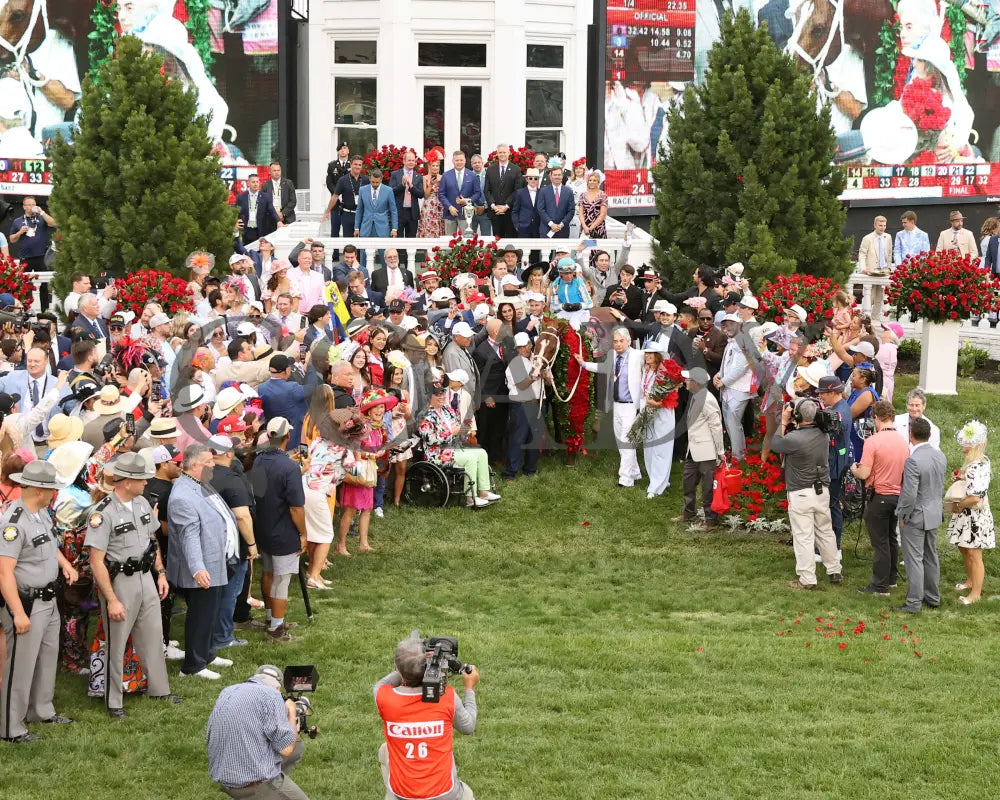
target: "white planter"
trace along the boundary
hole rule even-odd
[[[919,385],[927,394],[950,395],[957,395],[957,358],[960,345],[959,340],[961,322],[955,321],[940,323],[932,323],[924,321],[923,325]]]

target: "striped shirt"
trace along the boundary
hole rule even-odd
[[[281,774],[283,759],[279,752],[295,741],[296,733],[289,725],[286,707],[281,695],[278,691],[251,678],[246,682],[227,687],[222,691],[208,720],[207,739],[210,777],[215,781],[229,788],[239,788],[254,783],[273,780]]]

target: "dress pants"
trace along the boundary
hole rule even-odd
[[[252,569],[248,561],[248,568],[244,577],[243,585],[237,597],[233,615],[234,623],[246,623],[251,621],[251,609],[248,601],[249,599],[252,580]]]
[[[237,599],[243,587],[250,562],[243,558],[236,567],[232,576],[223,591],[219,606],[219,612],[212,642],[212,649],[219,649],[234,639],[234,613]]]
[[[638,413],[634,403],[614,402],[613,407],[613,430],[620,456],[620,463],[618,475],[618,483],[629,487],[634,485],[635,481],[640,480],[642,475],[638,462],[637,449],[628,441],[627,436]]]
[[[138,573],[128,576],[120,573],[113,581],[114,593],[125,608],[125,621],[113,621],[108,617],[106,601],[101,597],[101,609],[104,617],[107,640],[107,659],[105,683],[105,699],[108,708],[122,708],[123,698],[122,686],[124,657],[128,636],[132,637],[133,648],[147,677],[148,695],[153,697],[164,696],[170,693],[164,653],[160,602],[155,581],[150,573]]]
[[[713,524],[717,522],[718,516],[711,510],[714,488],[714,476],[716,465],[715,460],[703,461],[694,461],[689,455],[684,462],[683,483],[683,494],[684,498],[683,515],[685,519],[692,520],[697,516],[697,489],[700,481],[702,492],[702,506],[704,511],[706,523]]]
[[[187,675],[194,674],[206,668],[216,656],[212,646],[212,639],[219,614],[219,609],[225,586],[211,586],[207,589],[189,588],[184,590],[187,604],[187,613],[185,619],[185,639],[184,646],[185,656],[180,670]]]
[[[483,400],[475,415],[479,445],[486,450],[490,463],[502,462],[505,456],[504,439],[506,433],[509,404],[507,395],[497,397],[494,408],[489,408]]]
[[[523,402],[511,402],[509,410],[507,433],[507,456],[503,473],[505,478],[515,478],[523,466],[525,474],[536,475],[539,456],[538,445],[540,441],[535,441],[534,423],[538,418],[538,400]]]
[[[882,592],[888,592],[890,587],[898,581],[898,560],[899,546],[896,540],[896,522],[895,513],[898,502],[898,495],[887,495],[875,494],[867,504],[864,517],[870,540],[874,551],[873,562],[873,572],[871,586]]]
[[[399,212],[397,235],[400,237],[411,238],[415,238],[417,234],[417,229],[419,220],[418,216],[413,214],[413,209],[404,207]],[[405,252],[400,251],[401,261],[405,260]]]
[[[843,522],[843,476],[835,479],[831,478],[829,490],[830,496],[830,516],[838,550],[841,549]]]
[[[927,530],[907,525],[900,525],[903,556],[907,577],[907,595],[906,608],[913,611],[920,611],[922,601],[932,606],[940,605],[941,600],[939,587],[940,567],[937,549],[937,529]]]
[[[493,228],[491,219],[488,213],[474,215],[471,224],[473,231],[478,233],[481,237],[493,235]]]
[[[307,796],[288,775],[283,773],[276,778],[270,781],[255,784],[246,787],[238,788],[221,787],[223,791],[231,797],[240,800],[309,800]]]
[[[818,549],[828,575],[842,574],[842,567],[838,554],[830,518],[829,490],[825,488],[818,496],[813,487],[788,492],[788,512],[796,564],[796,570],[800,583],[804,585],[816,585],[815,553]]]
[[[722,408],[724,424],[730,440],[732,458],[736,461],[743,461],[745,457],[746,443],[743,425],[743,415],[750,401],[750,395],[743,392],[723,391],[724,399]]]
[[[25,718],[33,722],[51,718],[56,713],[53,704],[54,689],[58,662],[60,619],[57,603],[53,601],[35,600],[30,616],[31,630],[21,635],[14,634],[13,619],[8,609],[0,610],[0,619],[6,639],[6,662],[3,666],[2,692],[0,692],[0,737],[13,738],[26,733]]]
[[[491,229],[494,236],[501,239],[514,238],[518,236],[513,223],[512,219],[511,208],[506,213],[498,215],[490,211]]]

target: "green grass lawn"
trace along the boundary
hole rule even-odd
[[[127,720],[110,722],[97,702],[87,700],[84,679],[59,675],[56,707],[78,723],[42,731],[46,739],[32,746],[0,746],[0,797],[22,800],[222,797],[207,777],[204,726],[220,687],[244,678],[260,663],[316,663],[322,680],[313,698],[321,731],[293,776],[311,798],[383,798],[375,752],[382,736],[370,686],[390,668],[392,647],[415,626],[430,634],[458,634],[463,658],[480,666],[480,724],[474,737],[456,737],[460,773],[480,798],[512,800],[607,798],[988,798],[1000,727],[996,720],[997,602],[961,608],[951,587],[963,577],[959,554],[941,538],[943,608],[916,617],[887,612],[887,602],[856,593],[871,577],[865,537],[854,556],[855,527],[844,537],[846,584],[803,594],[784,587],[794,575],[792,551],[775,537],[690,534],[666,522],[680,508],[679,470],[667,497],[647,502],[643,489],[617,490],[614,454],[603,453],[571,470],[543,458],[541,477],[507,488],[501,505],[483,512],[403,510],[372,524],[377,555],[335,561],[335,591],[313,594],[317,622],[300,627],[301,641],[282,647],[256,641],[231,653],[237,662],[218,683],[172,677],[172,689],[188,701],[175,708],[136,698],[126,700]],[[933,398],[927,414],[941,427],[951,466],[959,459],[952,432],[967,417],[995,420],[997,387],[963,381],[959,398]],[[996,556],[987,554],[987,594],[1000,592]],[[303,622],[302,604],[295,593],[290,617]],[[897,408],[914,379],[899,380]]]

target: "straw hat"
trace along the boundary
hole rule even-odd
[[[124,406],[124,402],[117,387],[109,384],[102,387],[93,408],[95,412],[100,415],[110,415],[115,414],[123,410]]]
[[[58,479],[61,483],[68,485],[74,481],[85,466],[94,449],[92,445],[81,441],[69,441],[54,448],[46,460],[54,466],[57,473]]]
[[[83,434],[84,426],[81,417],[70,417],[61,413],[53,416],[49,421],[49,436],[48,441],[50,448],[54,449],[64,444],[78,441]]]

